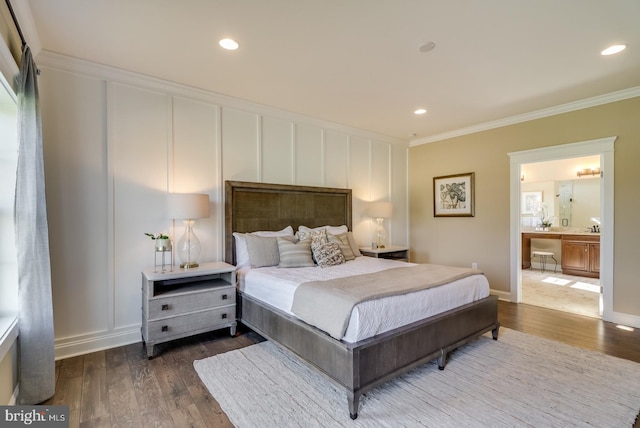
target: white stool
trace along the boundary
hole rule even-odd
[[[541,271],[544,272],[546,268],[547,257],[550,257],[555,263],[554,269],[554,273],[556,272],[557,266],[557,261],[554,256],[555,256],[555,252],[537,251],[533,251],[532,254],[531,259],[533,260],[534,257],[537,256],[540,258],[540,262],[542,267]]]

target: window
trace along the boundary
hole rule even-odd
[[[13,215],[16,178],[16,172],[18,153],[17,130],[17,112],[16,97],[4,78],[0,74],[0,338],[5,332],[5,328],[10,324],[17,314],[18,302],[18,283],[17,260]]]

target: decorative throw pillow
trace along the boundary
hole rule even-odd
[[[340,246],[336,243],[324,243],[317,241],[311,244],[313,255],[317,263],[321,267],[325,267],[337,265],[344,263],[344,257],[340,249]]]
[[[299,228],[297,236],[300,241],[310,238],[312,242],[316,242],[327,243],[328,241],[326,230],[323,228],[314,229],[310,229],[306,228],[306,230],[302,230]]]
[[[362,253],[361,253],[353,235],[353,231],[349,231],[347,234],[349,240],[350,246],[355,257],[363,256],[362,255]]]
[[[233,235],[235,239],[236,266],[239,268],[251,266],[248,250],[245,237],[249,234],[234,232]],[[280,231],[261,231],[251,232],[250,235],[261,236],[289,236],[293,237],[294,232],[292,226],[288,226]]]
[[[306,239],[295,243],[293,238],[285,237],[277,237],[277,244],[279,251],[279,257],[280,261],[278,267],[283,268],[311,267],[316,266],[312,258],[311,245],[311,239]]]
[[[278,265],[280,261],[279,256],[279,251],[276,239],[276,237],[262,237],[251,234],[247,234],[245,237],[251,266],[253,268],[272,266]]]
[[[351,248],[347,233],[344,233],[335,235],[328,234],[328,241],[338,244],[343,255],[345,261],[355,260],[355,256]]]

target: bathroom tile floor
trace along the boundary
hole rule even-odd
[[[596,318],[601,318],[600,309],[601,288],[599,278],[593,278],[573,276],[547,270],[543,273],[537,269],[522,270],[522,303],[553,309]]]

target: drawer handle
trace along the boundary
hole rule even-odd
[[[161,329],[162,332],[167,332],[168,330],[168,326],[164,325],[166,326],[162,326]]]
[[[227,300],[228,298],[227,294],[223,294],[225,295],[222,295],[222,300]]]
[[[226,319],[227,318],[227,314],[225,313],[222,314],[222,319]]]
[[[164,311],[169,310],[169,306],[168,304],[164,304],[161,306],[161,310]]]

